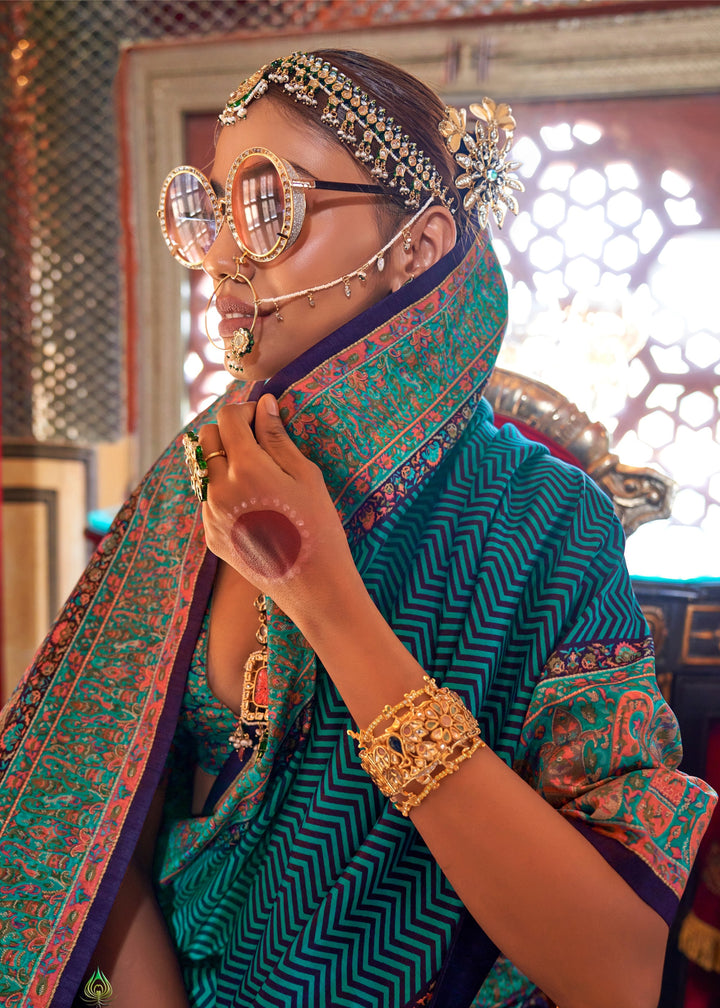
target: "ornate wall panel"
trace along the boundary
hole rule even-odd
[[[13,441],[4,445],[2,517],[3,563],[3,609],[2,662],[4,681],[0,681],[0,698],[6,697],[19,678],[87,561],[88,543],[83,534],[86,514],[95,501],[96,470],[94,454],[91,448],[69,445],[41,445],[31,441]]]

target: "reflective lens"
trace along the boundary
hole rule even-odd
[[[232,212],[240,242],[251,254],[265,256],[272,250],[283,230],[285,208],[282,181],[276,168],[266,157],[255,155],[246,159],[237,172],[232,189]]]
[[[293,188],[293,182],[297,177],[291,165],[264,148],[252,148],[241,155],[232,166],[227,182],[231,201],[230,225],[237,243],[256,261],[272,260],[296,239],[303,222],[305,211],[304,191]]]
[[[217,229],[212,192],[203,176],[188,168],[179,168],[166,180],[162,201],[161,222],[165,239],[173,255],[186,265],[195,267],[200,266],[216,237]]]
[[[200,268],[218,233],[225,213],[233,237],[244,254],[259,262],[273,260],[298,237],[305,215],[305,198],[303,187],[291,165],[264,148],[250,148],[241,154],[232,165],[226,183],[226,193],[230,194],[230,208],[217,198],[210,183],[199,170],[185,166],[176,169],[166,178],[161,191],[159,216],[164,238],[171,252],[182,264],[191,268]]]

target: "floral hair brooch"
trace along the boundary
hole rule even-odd
[[[497,104],[486,96],[480,104],[470,104],[469,110],[476,119],[474,136],[467,131],[466,109],[445,108],[446,118],[440,122],[439,129],[456,161],[464,171],[454,179],[457,189],[468,189],[463,200],[463,206],[468,211],[476,207],[481,228],[486,228],[490,213],[501,228],[508,209],[517,215],[519,207],[512,190],[524,192],[523,183],[512,174],[520,166],[520,162],[506,160],[512,146],[516,123],[508,104]],[[500,130],[506,135],[500,144]]]

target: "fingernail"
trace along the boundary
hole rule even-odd
[[[268,414],[276,417],[279,416],[279,409],[278,404],[275,398],[272,395],[268,394],[265,397],[265,409]]]

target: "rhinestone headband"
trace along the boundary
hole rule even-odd
[[[443,182],[442,175],[430,159],[404,132],[388,113],[331,63],[311,54],[295,53],[264,66],[241,84],[230,96],[218,120],[224,125],[231,125],[246,117],[249,104],[266,93],[270,82],[279,86],[301,103],[312,106],[324,101],[321,120],[332,128],[340,139],[354,150],[355,158],[371,165],[370,174],[400,197],[408,209],[415,210],[430,196],[437,199],[454,214],[457,209],[455,199]],[[480,226],[485,229],[491,212],[500,227],[508,209],[517,214],[518,206],[512,190],[523,191],[523,184],[511,174],[520,164],[505,160],[512,145],[515,121],[507,104],[497,105],[486,97],[481,104],[470,104],[470,110],[477,118],[474,137],[466,131],[466,112],[448,106],[438,128],[448,148],[463,171],[455,179],[456,187],[469,189],[462,202],[466,211],[476,207]],[[500,144],[500,130],[506,135]]]
[[[282,87],[300,103],[318,106],[318,94],[325,103],[320,119],[333,128],[340,139],[355,149],[355,157],[367,164],[372,163],[370,174],[399,194],[408,209],[418,209],[424,192],[434,196],[452,210],[453,201],[442,181],[442,176],[426,155],[409,138],[381,106],[371,99],[344,74],[328,62],[309,54],[295,53],[288,57],[266,65],[245,81],[231,95],[219,119],[222,124],[230,125],[245,117],[249,103],[266,92],[270,81]]]

